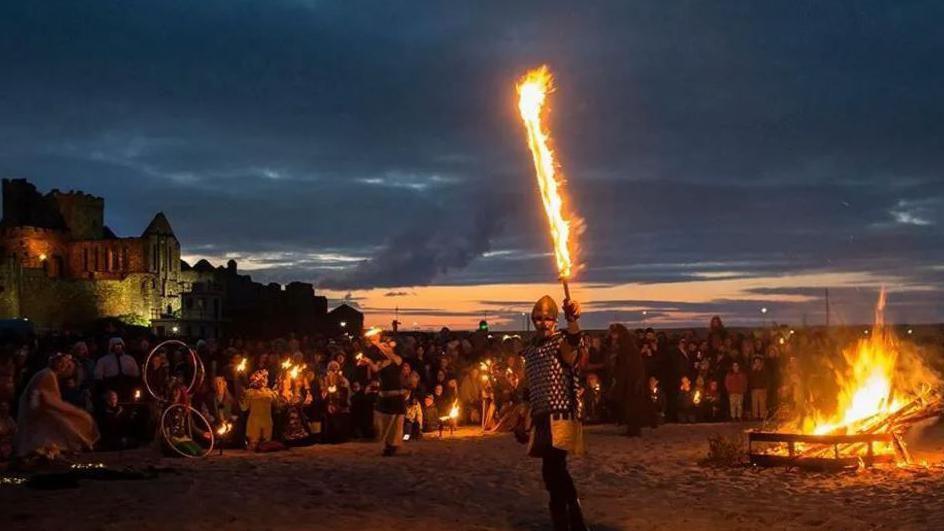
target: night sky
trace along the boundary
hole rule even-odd
[[[922,2],[600,2],[133,1],[2,2],[0,12],[0,176],[28,178],[42,189],[80,189],[106,198],[106,222],[119,236],[137,235],[158,210],[166,212],[191,263],[203,256],[218,264],[232,257],[258,281],[312,281],[337,304],[344,300],[367,311],[369,322],[387,322],[396,306],[405,325],[471,327],[485,314],[497,328],[515,328],[540,294],[560,295],[530,158],[515,105],[514,81],[527,69],[547,63],[557,76],[550,122],[573,204],[585,222],[576,292],[587,308],[586,326],[599,327],[612,320],[659,325],[703,323],[714,313],[733,324],[824,322],[823,288],[830,287],[834,323],[868,323],[879,286],[890,289],[890,320],[911,323],[944,321],[944,31],[944,3]]]

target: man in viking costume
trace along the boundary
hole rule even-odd
[[[582,512],[573,481],[567,469],[566,458],[569,453],[579,455],[583,453],[583,444],[578,395],[578,360],[581,335],[579,329],[580,305],[575,301],[567,299],[563,303],[567,329],[558,330],[558,307],[552,298],[544,296],[533,307],[531,318],[536,330],[536,336],[523,352],[525,367],[525,384],[524,397],[529,406],[529,414],[516,429],[516,435],[520,441],[529,440],[529,456],[542,458],[542,476],[550,498],[549,506],[554,530],[585,530]],[[525,435],[530,423],[530,437]]]

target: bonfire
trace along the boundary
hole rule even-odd
[[[763,465],[793,464],[840,468],[884,462],[909,463],[911,458],[902,437],[905,431],[919,421],[939,416],[944,408],[939,388],[941,383],[937,374],[927,366],[912,345],[901,342],[884,323],[885,294],[883,290],[877,303],[873,328],[863,331],[864,337],[843,352],[843,363],[835,372],[838,394],[835,408],[829,413],[810,408],[777,431],[754,431],[749,434],[750,456],[753,463]],[[755,443],[776,443],[772,446],[755,451]]]

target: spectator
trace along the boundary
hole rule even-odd
[[[721,396],[720,387],[717,380],[711,379],[707,382],[704,398],[702,400],[702,419],[709,422],[716,422],[721,420]]]
[[[646,378],[644,366],[640,353],[632,336],[626,327],[621,324],[614,324],[609,327],[609,337],[611,350],[616,353],[616,364],[614,368],[614,384],[611,389],[610,400],[618,414],[619,418],[626,427],[626,436],[637,437],[641,435],[641,427],[646,418],[645,384]]]
[[[730,414],[732,420],[739,421],[743,419],[743,411],[744,395],[747,390],[748,382],[747,375],[741,371],[740,366],[737,362],[733,362],[730,370],[725,378],[725,386],[729,394]]]
[[[680,381],[679,390],[677,397],[678,404],[677,408],[678,420],[681,423],[692,423],[696,422],[695,392],[692,388],[691,381],[688,376],[682,376]]]
[[[763,359],[757,356],[753,358],[749,378],[749,382],[751,397],[751,417],[755,420],[762,420],[766,418],[768,413],[767,404],[767,390],[769,386],[769,374],[764,365]]]
[[[101,435],[98,448],[104,450],[123,450],[137,446],[137,442],[133,436],[133,423],[129,412],[119,403],[117,392],[108,389],[105,394],[102,407],[99,413],[97,421]]]
[[[226,379],[222,376],[218,376],[213,379],[213,385],[210,396],[205,398],[202,405],[202,412],[213,427],[217,429],[227,424],[234,425],[239,419],[239,412],[238,403],[230,391]]]
[[[109,341],[108,353],[98,359],[94,370],[95,378],[100,384],[102,392],[109,390],[115,391],[121,401],[130,401],[140,378],[140,373],[138,365],[134,358],[124,352],[125,343],[121,337],[112,337]]]
[[[653,429],[665,421],[665,397],[664,393],[660,387],[658,379],[654,376],[648,377],[648,397],[650,404],[650,425]]]

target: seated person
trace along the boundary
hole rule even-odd
[[[16,457],[26,457],[38,453],[54,459],[60,453],[77,452],[86,449],[91,449],[100,436],[94,421],[89,413],[66,402],[62,399],[59,382],[71,377],[75,370],[75,364],[69,355],[58,353],[50,357],[48,367],[35,374],[29,382],[20,398],[18,413],[18,427],[14,440],[14,453]]]
[[[105,394],[103,405],[98,416],[98,424],[101,435],[98,448],[104,450],[119,450],[132,448],[138,445],[132,434],[134,430],[131,413],[118,402],[117,392],[109,390]]]

